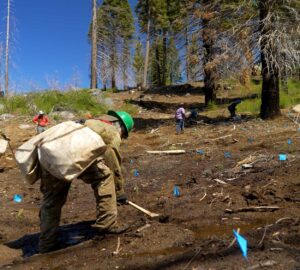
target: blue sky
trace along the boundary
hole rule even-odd
[[[10,71],[10,84],[12,88],[22,91],[47,88],[51,85],[58,85],[62,87],[76,81],[80,87],[89,87],[89,78],[90,46],[88,42],[87,35],[91,18],[91,0],[53,0],[49,1],[41,0],[12,0],[12,49]],[[7,4],[7,0],[0,0],[0,14],[1,18],[0,33],[0,41],[4,43],[5,37],[5,11]],[[135,6],[137,0],[130,0],[131,7]]]

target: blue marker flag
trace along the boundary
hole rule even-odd
[[[134,171],[134,175],[135,177],[139,177],[140,174],[139,174],[138,170],[135,169]]]
[[[233,231],[234,235],[238,243],[244,257],[247,258],[247,240],[240,235],[239,233],[234,230]]]
[[[224,157],[226,158],[230,158],[231,157],[231,153],[226,151],[225,153],[224,151]]]
[[[287,142],[289,146],[290,145],[292,144],[292,140],[290,139],[289,138]]]
[[[287,157],[286,154],[279,154],[278,159],[279,157],[279,161],[286,161]]]
[[[15,194],[13,198],[14,202],[20,203],[21,201],[22,203],[22,196],[17,194],[16,195]]]
[[[175,185],[173,191],[173,196],[178,197],[180,196],[180,192],[178,186]]]
[[[205,153],[204,150],[200,149],[201,150],[196,150],[196,151],[198,154],[203,155]]]

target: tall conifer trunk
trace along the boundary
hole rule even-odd
[[[164,86],[166,85],[167,69],[167,31],[165,30],[163,30],[163,51],[162,68],[162,76],[161,85]]]
[[[212,67],[209,64],[210,60],[211,62],[213,57],[212,58],[213,50],[212,48],[213,44],[213,37],[211,36],[215,33],[212,33],[211,29],[208,29],[208,20],[204,19],[203,20],[203,29],[204,27],[203,34],[203,46],[205,51],[204,58],[204,85],[205,99],[205,103],[206,107],[210,102],[212,102],[216,101],[216,85]]]
[[[268,34],[271,30],[272,22],[266,22],[265,20],[269,14],[271,5],[270,0],[260,0],[259,4],[260,12],[260,33],[263,38],[261,40],[261,52],[262,74],[263,83],[262,86],[262,101],[260,115],[263,119],[272,118],[276,116],[280,115],[279,88],[279,71],[272,58],[273,49],[272,45],[268,44],[269,40],[267,38]]]
[[[92,47],[91,66],[91,77],[90,88],[93,89],[97,88],[97,7],[96,0],[93,0],[93,4],[92,7],[93,11],[92,20]]]
[[[151,15],[150,7],[149,5],[148,11],[148,15],[147,30],[147,34],[146,49],[145,62],[144,67],[143,84],[143,88],[146,89],[147,87],[148,70],[149,60],[150,42],[150,31],[151,19],[150,21]]]

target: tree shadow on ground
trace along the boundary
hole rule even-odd
[[[180,104],[177,102],[167,102],[151,100],[147,100],[141,99],[136,100],[130,99],[132,100],[127,100],[129,103],[134,104],[147,109],[150,110],[154,110],[166,113],[174,113]],[[222,105],[229,104],[238,99],[239,99],[243,101],[251,99],[255,99],[258,98],[258,94],[253,94],[246,96],[242,97],[226,98],[217,98],[215,102],[213,102],[217,105]],[[200,111],[204,111],[207,107],[204,102],[202,102],[195,100],[195,102],[189,102],[187,103],[183,102],[184,105],[183,105],[185,109],[190,110],[196,109],[196,110]]]
[[[203,124],[214,125],[235,123],[239,123],[246,122],[252,120],[256,118],[255,116],[243,115],[242,113],[241,118],[241,119],[237,121],[233,121],[231,118],[223,116],[219,116],[214,118],[201,115],[198,115],[196,119],[191,120],[187,119],[185,122],[185,127],[187,128],[191,128],[195,127],[200,126]],[[151,118],[147,119],[141,118],[134,118],[134,124],[135,122],[134,130],[137,131],[143,131],[149,129],[156,129],[164,125],[171,125],[173,124],[175,129],[175,119],[169,118],[171,119],[157,119]]]
[[[187,267],[192,263],[198,262],[197,263],[213,261],[213,262],[217,260],[234,254],[238,254],[239,250],[235,246],[227,249],[214,252],[205,252],[205,250],[189,250],[180,254],[172,256],[166,259],[160,260],[149,260],[143,264],[130,265],[130,266],[123,269],[128,270],[136,270],[140,269],[147,270],[152,270],[161,269],[159,270],[168,269],[175,269],[174,267],[178,266],[185,267],[179,269],[192,269]],[[183,263],[186,266],[182,266]]]
[[[82,243],[93,238],[97,235],[97,231],[90,226],[96,221],[85,221],[80,223],[64,225],[59,227],[59,242],[57,250],[62,249]],[[33,234],[27,234],[20,238],[9,242],[5,243],[6,246],[13,249],[22,249],[23,255],[25,257],[29,257],[39,253],[39,233],[35,233]]]

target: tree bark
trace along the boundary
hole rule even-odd
[[[161,85],[164,86],[166,85],[167,69],[167,31],[165,30],[163,30],[163,51],[162,68],[162,78]]]
[[[112,72],[111,77],[112,75],[111,81],[111,85],[112,89],[116,89],[116,69],[115,71],[117,58],[116,55],[116,38],[114,34],[113,33],[112,43],[113,41],[112,47],[111,62]]]
[[[90,88],[93,89],[97,88],[97,5],[96,0],[93,0],[93,10],[92,29],[92,50],[91,69],[91,77]]]
[[[150,28],[151,22],[150,18],[151,14],[150,10],[150,6],[149,5],[148,16],[147,33],[146,49],[145,62],[144,67],[143,84],[143,88],[146,89],[147,87],[148,69],[149,60],[150,42]]]
[[[205,99],[205,103],[206,107],[210,102],[215,102],[216,100],[216,89],[215,80],[213,72],[213,67],[210,67],[209,64],[212,61],[213,57],[213,41],[215,33],[211,30],[213,29],[208,29],[208,23],[209,23],[207,19],[203,19],[203,45],[205,53],[204,54],[204,85]]]
[[[276,116],[280,115],[280,109],[279,86],[279,72],[278,68],[274,62],[272,55],[273,48],[268,42],[267,36],[272,30],[272,22],[265,23],[265,19],[271,11],[270,8],[270,0],[260,0],[259,6],[260,8],[260,24],[261,46],[261,51],[262,73],[263,80],[262,89],[261,106],[260,115],[262,119],[274,118]]]
[[[207,106],[209,103],[214,102],[215,102],[217,97],[216,96],[216,86],[213,77],[212,72],[206,69],[205,70],[204,86],[205,96],[205,105]]]
[[[186,57],[185,55],[186,63],[186,73],[187,81],[189,84],[190,79],[189,68],[189,56],[190,58],[189,51],[189,46],[188,29],[188,22],[187,25],[185,28],[185,45]]]
[[[123,68],[122,72],[123,78],[123,84],[124,90],[127,90],[128,88],[128,67],[130,60],[130,50],[127,41],[124,41],[123,48]]]
[[[157,83],[156,81],[157,86],[161,86],[162,83],[161,78],[161,74],[160,61],[159,46],[158,37],[156,37],[155,52],[156,68],[155,73],[156,71],[156,77]]]

